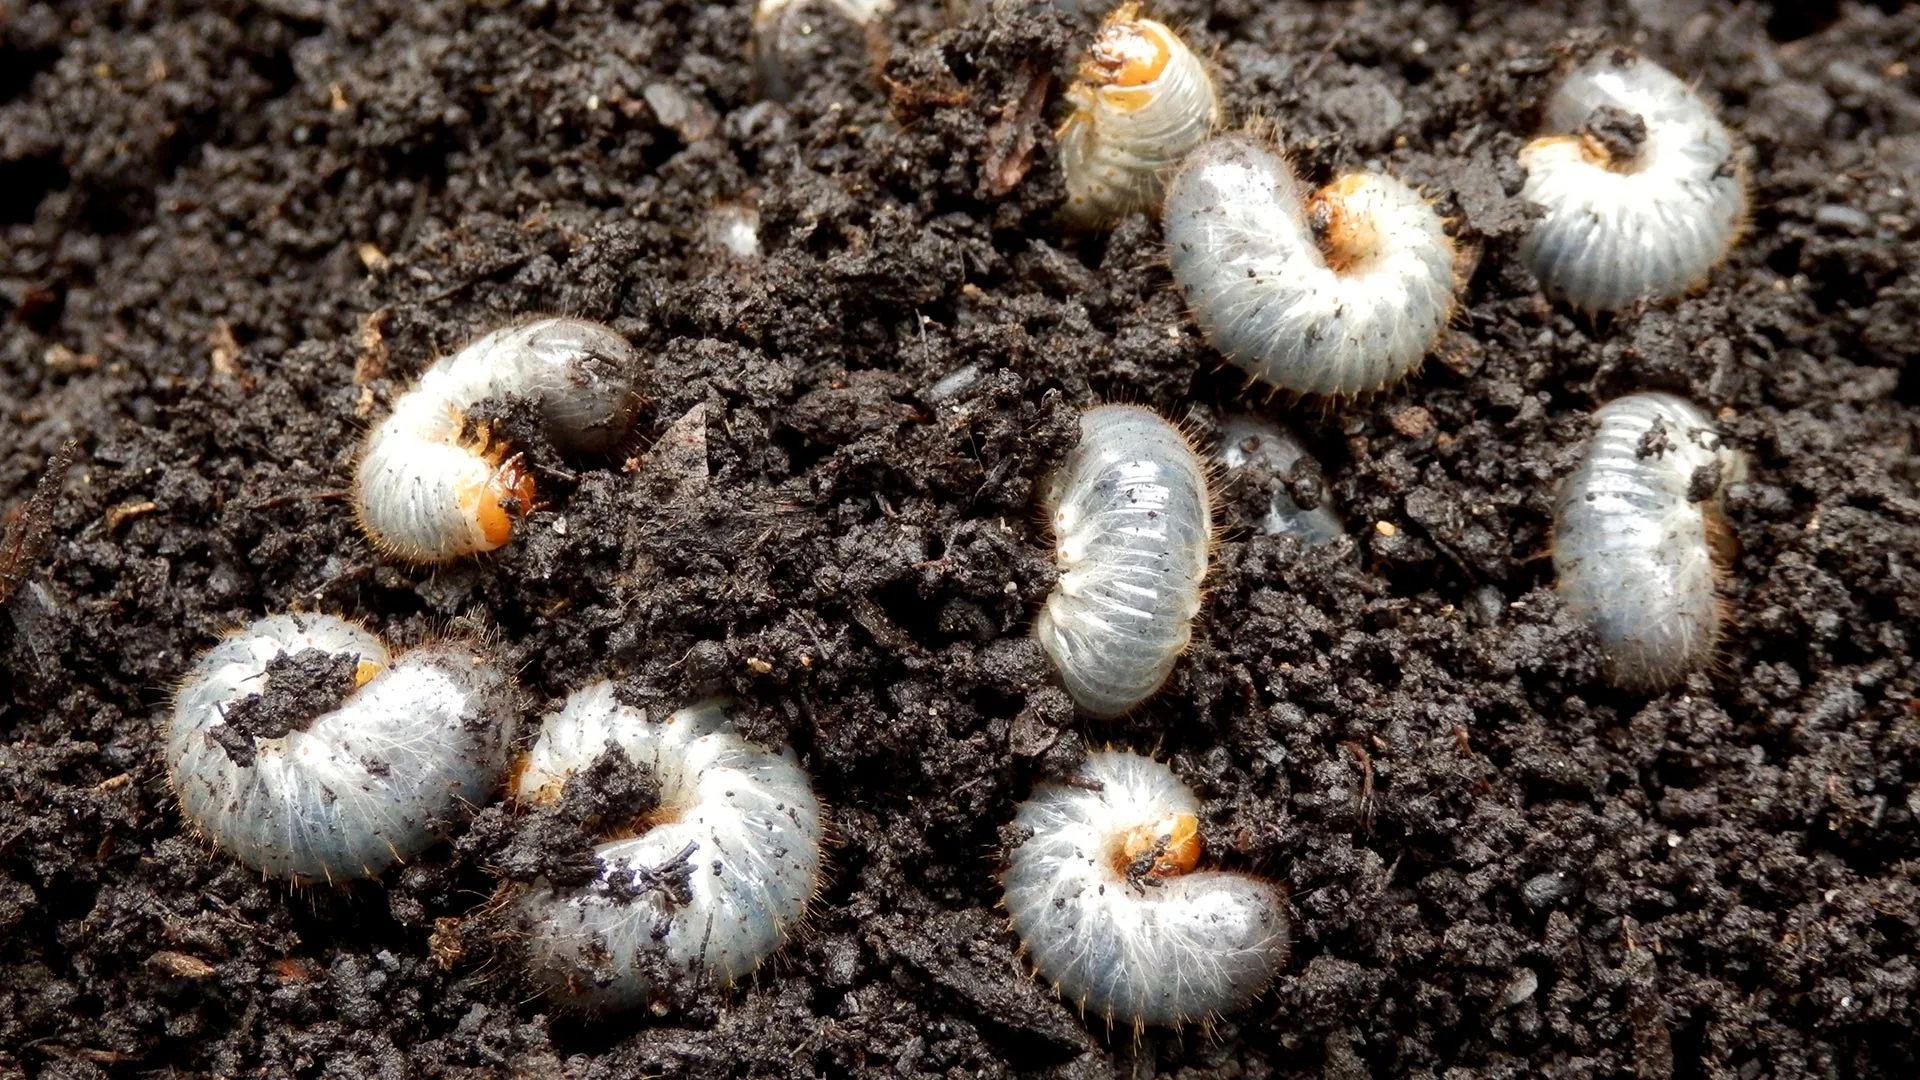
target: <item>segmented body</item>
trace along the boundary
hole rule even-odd
[[[1150,409],[1109,404],[1082,413],[1080,442],[1047,482],[1042,503],[1052,525],[1059,578],[1036,623],[1035,634],[1077,705],[1094,716],[1118,716],[1148,698],[1162,685],[1190,640],[1192,622],[1200,607],[1211,542],[1212,518],[1205,469],[1182,434]]]
[[[510,539],[512,516],[527,512],[535,493],[533,476],[470,414],[481,402],[522,399],[537,406],[547,438],[565,453],[600,453],[612,449],[631,429],[637,408],[635,354],[624,338],[606,326],[577,319],[551,318],[514,325],[491,332],[430,367],[411,390],[396,400],[391,414],[369,436],[357,468],[352,498],[364,531],[382,549],[407,559],[432,562],[497,549]]]
[[[1643,298],[1659,301],[1698,286],[1727,254],[1743,228],[1747,213],[1746,183],[1730,134],[1703,99],[1690,87],[1658,64],[1626,53],[1610,51],[1576,68],[1548,101],[1545,135],[1522,148],[1519,161],[1528,175],[1520,196],[1544,211],[1520,249],[1521,256],[1547,293],[1587,311],[1615,311]],[[1635,122],[1644,130],[1635,144]]]
[[[277,615],[257,621],[205,653],[179,689],[165,745],[169,776],[187,820],[218,847],[267,875],[302,883],[372,876],[423,851],[496,791],[504,774],[517,716],[510,680],[481,651],[453,641],[421,646],[395,659],[378,639],[356,625],[325,615]],[[266,688],[270,662],[307,651],[357,657],[357,688],[338,706],[270,738],[225,729],[230,710]]]
[[[1068,195],[1067,215],[1083,225],[1104,225],[1135,211],[1158,211],[1169,173],[1185,154],[1206,139],[1222,120],[1219,98],[1206,64],[1172,31],[1161,23],[1137,17],[1137,6],[1128,4],[1107,17],[1075,84],[1066,93],[1075,109],[1057,136]]]
[[[1420,364],[1453,313],[1456,252],[1439,216],[1419,193],[1389,175],[1351,174],[1308,196],[1281,155],[1241,135],[1215,137],[1189,155],[1171,182],[1163,214],[1172,275],[1211,347],[1259,380],[1298,394],[1349,395],[1381,389],[1405,377]]]
[[[1091,754],[1069,781],[1044,783],[1019,809],[1015,825],[1028,836],[1010,854],[1003,882],[1005,905],[1015,931],[1038,974],[1084,1011],[1133,1025],[1170,1025],[1211,1017],[1246,1005],[1269,983],[1285,956],[1289,937],[1283,897],[1274,885],[1244,874],[1193,870],[1200,854],[1197,800],[1166,766],[1130,752],[1105,751]]]
[[[1726,486],[1744,474],[1743,458],[1722,442],[1710,417],[1691,402],[1664,393],[1642,393],[1616,399],[1597,411],[1598,428],[1575,472],[1567,477],[1558,495],[1553,553],[1559,593],[1569,610],[1591,628],[1599,642],[1608,681],[1637,692],[1662,690],[1707,662],[1718,640],[1723,616],[1717,586],[1723,560],[1733,547],[1722,506]]]
[[[1253,416],[1241,414],[1228,417],[1221,425],[1220,461],[1230,470],[1255,465],[1281,478],[1289,477],[1299,462],[1312,460],[1306,448],[1292,432],[1281,426]],[[1283,488],[1275,488],[1260,527],[1268,534],[1295,536],[1308,545],[1327,543],[1346,533],[1343,524],[1324,499],[1311,510],[1301,508]]]
[[[621,1008],[670,1000],[678,991],[699,986],[724,986],[756,970],[799,924],[820,883],[824,826],[821,807],[791,749],[767,750],[731,732],[721,700],[702,702],[656,722],[616,700],[610,682],[582,688],[546,720],[515,785],[520,802],[537,806],[558,799],[568,777],[590,765],[611,746],[650,770],[661,786],[659,806],[632,835],[608,840],[595,848],[601,875],[586,886],[568,889],[536,888],[518,901],[533,977],[550,992],[582,1007]]]

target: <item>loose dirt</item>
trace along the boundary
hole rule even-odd
[[[1478,258],[1457,324],[1409,384],[1365,401],[1305,408],[1243,392],[1185,318],[1144,218],[1099,236],[1063,232],[1049,123],[1093,20],[1040,9],[908,6],[870,43],[825,18],[788,103],[757,101],[742,3],[0,2],[0,504],[13,509],[0,567],[0,1076],[550,1077],[857,1075],[1912,1077],[1920,1066],[1920,672],[1911,656],[1920,619],[1920,7],[1660,2],[1371,6],[1242,0],[1154,5],[1218,62],[1233,114],[1277,128],[1310,178],[1373,162],[1425,187]],[[290,892],[214,855],[179,823],[156,755],[172,682],[224,629],[288,608],[355,616],[402,643],[449,631],[491,635],[537,711],[599,676],[662,708],[716,689],[737,695],[749,735],[795,745],[834,811],[833,871],[807,932],[748,984],[642,1017],[572,1017],[528,995],[488,906],[500,882],[567,859],[494,805],[454,842],[373,884]],[[1159,752],[1206,799],[1209,857],[1285,883],[1298,940],[1277,984],[1247,1011],[1182,1032],[1108,1033],[1027,977],[995,905],[1000,831],[1031,784],[1106,741]],[[1227,407],[1284,416],[1310,441],[1351,538],[1315,551],[1254,531],[1272,476],[1235,480],[1196,645],[1157,700],[1116,724],[1075,720],[1026,629],[1053,580],[1034,488],[1074,438],[1074,410],[1098,399],[1148,403],[1210,435]],[[1751,153],[1754,220],[1733,258],[1697,296],[1595,322],[1543,303],[1513,253],[1527,225],[1514,158],[1563,57],[1601,42],[1635,44],[1714,94]],[[360,435],[429,360],[508,318],[541,311],[607,320],[647,356],[642,429],[623,454],[577,462],[529,442],[545,504],[503,552],[434,570],[378,558],[356,531],[344,494]],[[1742,548],[1724,587],[1733,625],[1717,668],[1651,701],[1605,688],[1591,643],[1550,592],[1550,503],[1602,400],[1643,387],[1680,391],[1716,411],[1754,466],[1731,511]],[[722,241],[750,206],[763,257],[740,260]]]

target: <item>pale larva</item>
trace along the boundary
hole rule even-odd
[[[657,722],[616,700],[611,682],[601,682],[577,691],[545,723],[518,776],[515,797],[526,806],[558,801],[567,780],[615,746],[660,783],[659,805],[639,825],[644,831],[598,845],[599,877],[578,889],[535,888],[518,902],[533,979],[549,992],[581,1007],[614,1009],[669,1002],[681,991],[704,986],[724,986],[752,972],[777,949],[804,916],[822,877],[824,817],[807,775],[788,748],[772,751],[746,741],[729,729],[722,701],[701,702]]]
[[[354,505],[364,531],[382,551],[417,561],[440,561],[499,548],[510,539],[513,514],[525,512],[534,498],[534,480],[520,459],[469,415],[483,401],[517,399],[531,402],[539,412],[546,437],[563,452],[585,454],[609,451],[630,431],[637,408],[637,357],[624,338],[608,327],[578,319],[548,318],[497,329],[431,366],[395,403],[391,415],[370,433],[359,462],[353,490]]]
[[[1211,1017],[1246,1005],[1270,982],[1285,956],[1289,935],[1282,894],[1273,884],[1243,874],[1216,871],[1192,872],[1201,852],[1197,800],[1166,766],[1134,753],[1107,750],[1091,754],[1069,781],[1044,783],[1018,811],[1014,824],[1026,836],[1011,853],[1003,880],[1005,906],[1028,959],[1064,998],[1109,1020],[1136,1025],[1169,1025]]]
[[[165,744],[169,777],[188,822],[218,847],[265,874],[301,883],[370,877],[421,852],[496,790],[502,780],[518,715],[510,679],[476,648],[450,641],[418,647],[395,659],[377,638],[354,624],[326,615],[280,615],[258,620],[205,653],[179,690]]]
[[[1164,209],[1165,234],[1174,279],[1212,348],[1257,378],[1298,394],[1347,395],[1380,389],[1406,376],[1422,361],[1453,313],[1457,252],[1437,213],[1418,192],[1392,177],[1369,173],[1348,175],[1306,197],[1283,156],[1242,135],[1216,137],[1190,154],[1171,182]]]
[[[1742,229],[1747,211],[1744,175],[1727,130],[1695,91],[1658,64],[1615,50],[1577,67],[1549,100],[1545,122],[1549,135],[1529,143],[1519,155],[1527,176],[1520,197],[1544,210],[1519,252],[1546,292],[1586,311],[1615,311],[1641,298],[1656,300],[1678,295],[1699,284],[1726,255]]]
[[[1721,509],[1725,488],[1744,474],[1744,458],[1723,443],[1708,415],[1689,401],[1664,393],[1642,393],[1616,399],[1596,412],[1597,429],[1577,469],[1565,479],[1557,499],[1553,552],[1558,591],[1569,610],[1591,628],[1599,642],[1607,681],[1633,691],[1658,692],[1707,662],[1718,639],[1723,609],[1715,587],[1733,542]]]
[[[760,235],[760,216],[756,208],[742,204],[731,204],[716,207],[709,211],[701,231],[701,240],[705,247],[723,253],[734,261],[748,262],[758,260],[762,254]]]
[[[1260,418],[1243,414],[1228,417],[1221,425],[1220,461],[1230,470],[1255,464],[1282,479],[1290,476],[1297,462],[1311,459],[1305,447],[1291,431]],[[1268,534],[1296,536],[1306,545],[1323,544],[1344,535],[1344,527],[1324,497],[1312,510],[1302,509],[1284,488],[1275,488],[1260,528]]]
[[[791,100],[807,77],[825,66],[836,41],[831,40],[836,23],[844,23],[858,30],[870,54],[884,58],[884,47],[874,31],[894,8],[894,0],[758,0],[754,7],[749,54],[753,64],[757,89],[762,96],[774,101]]]
[[[1137,17],[1138,5],[1129,3],[1108,15],[1067,97],[1075,109],[1056,134],[1068,196],[1066,212],[1071,220],[1086,225],[1106,224],[1135,211],[1157,211],[1170,169],[1221,122],[1221,105],[1207,66],[1178,36],[1161,23]]]
[[[1052,525],[1059,578],[1036,622],[1035,633],[1071,697],[1086,713],[1102,717],[1119,716],[1151,696],[1165,681],[1190,639],[1191,625],[1200,608],[1211,543],[1211,509],[1206,470],[1183,435],[1153,411],[1135,406],[1111,405],[1089,409],[1080,416],[1080,442],[1046,482],[1042,506]]]

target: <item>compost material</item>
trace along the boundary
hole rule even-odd
[[[1152,9],[1215,64],[1235,126],[1257,119],[1310,181],[1377,166],[1425,190],[1472,261],[1459,315],[1417,376],[1364,400],[1300,404],[1252,390],[1208,348],[1171,289],[1157,224],[1135,214],[1109,233],[1068,231],[1052,127],[1099,12],[911,3],[862,33],[823,6],[777,80],[753,69],[744,3],[0,1],[0,1055],[0,1077],[1270,1076],[1275,1077],[1912,1077],[1920,1067],[1920,460],[1920,7],[1694,0],[1450,5],[1171,0]],[[158,760],[172,684],[224,630],[288,609],[355,617],[400,646],[451,633],[487,640],[520,679],[529,718],[599,677],[661,714],[714,691],[733,695],[747,737],[796,747],[830,813],[831,869],[804,933],[746,983],[623,1016],[572,1014],[531,992],[499,910],[527,882],[592,874],[583,819],[645,800],[649,776],[607,767],[558,814],[489,806],[457,837],[376,881],[301,890],[261,880],[183,828]],[[1107,1031],[1026,974],[994,878],[1018,800],[1101,743],[1157,753],[1203,801],[1207,861],[1282,884],[1294,937],[1279,979],[1247,1010],[1183,1030]],[[1319,548],[1258,531],[1279,476],[1235,469],[1194,644],[1158,697],[1120,721],[1077,719],[1028,630],[1054,574],[1035,493],[1096,401],[1146,403],[1210,440],[1231,410],[1285,418],[1322,467],[1287,490],[1338,510],[1348,536]],[[1529,224],[1516,157],[1560,71],[1601,45],[1636,46],[1714,97],[1749,158],[1754,216],[1729,262],[1688,298],[1591,320],[1544,301],[1515,255]],[[631,443],[587,461],[556,452],[522,402],[484,418],[526,452],[542,500],[500,552],[429,569],[381,557],[358,533],[345,496],[361,437],[428,363],[504,321],[544,312],[606,321],[641,353],[644,405]],[[1742,548],[1723,584],[1731,628],[1712,669],[1655,698],[1608,689],[1592,641],[1551,592],[1551,506],[1604,400],[1644,388],[1692,397],[1752,459],[1728,511]]]

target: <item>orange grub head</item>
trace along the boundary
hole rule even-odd
[[[1590,132],[1583,131],[1578,135],[1565,137],[1578,141],[1581,158],[1588,163],[1603,168],[1614,169],[1614,156],[1610,151],[1606,143]]]
[[[1121,838],[1113,857],[1115,869],[1123,875],[1133,878],[1178,876],[1190,872],[1197,863],[1201,850],[1197,819],[1191,814],[1174,814],[1151,824],[1137,827],[1129,831]]]
[[[1541,136],[1528,143],[1523,152],[1536,154],[1557,146],[1571,147],[1582,162],[1600,168],[1620,173],[1630,172],[1631,159],[1621,159],[1612,152],[1607,142],[1591,131],[1584,129],[1576,134],[1558,134]]]
[[[532,504],[535,488],[533,477],[524,467],[521,456],[515,455],[499,464],[485,481],[461,490],[459,499],[462,509],[472,514],[479,525],[482,535],[490,547],[497,547],[506,543],[511,534],[512,516],[525,513]]]
[[[531,764],[531,756],[523,752],[517,755],[511,763],[508,775],[502,789],[517,799],[521,807],[548,807],[558,802],[562,788],[556,784],[544,784],[528,798],[519,795],[524,777]]]
[[[1176,42],[1171,31],[1159,23],[1133,18],[1138,8],[1130,3],[1109,16],[1092,47],[1089,59],[1082,65],[1081,76],[1087,82],[1102,89],[1107,100],[1116,107],[1126,111],[1138,109],[1151,99],[1150,85],[1160,78],[1174,54]]]
[[[1371,218],[1367,214],[1357,212],[1350,204],[1365,183],[1365,175],[1356,173],[1341,178],[1314,193],[1308,202],[1309,222],[1330,268],[1338,272],[1345,272],[1367,259],[1378,248],[1379,240]]]

